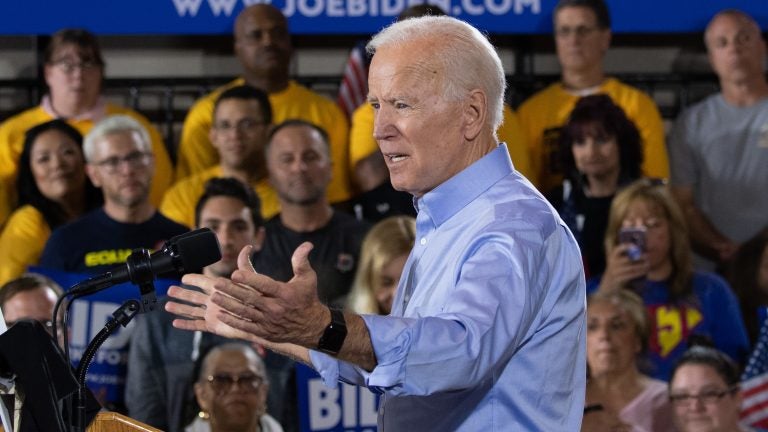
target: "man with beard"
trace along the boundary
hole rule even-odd
[[[189,422],[184,409],[192,395],[193,368],[195,363],[206,350],[231,340],[208,333],[179,331],[172,326],[172,316],[163,310],[154,313],[139,315],[136,319],[130,347],[125,400],[129,414],[133,418],[163,430],[173,432],[182,431],[185,424]],[[234,178],[215,178],[208,181],[194,211],[195,228],[210,228],[218,238],[222,254],[221,260],[203,269],[203,274],[212,277],[229,277],[237,266],[237,255],[244,246],[250,245],[257,249],[261,247],[264,237],[259,200],[252,190]]]
[[[219,164],[181,180],[167,192],[160,207],[160,211],[166,216],[175,221],[191,227],[195,225],[195,205],[204,191],[206,182],[213,177],[232,177],[251,186],[258,196],[261,203],[261,215],[266,218],[273,216],[280,210],[274,189],[269,185],[264,154],[264,150],[272,120],[272,112],[267,93],[247,85],[228,88],[217,99],[214,108],[214,120],[210,133],[210,139],[219,154]]]
[[[290,260],[294,250],[304,242],[311,242],[315,247],[308,259],[317,273],[318,291],[321,301],[327,304],[343,305],[353,281],[362,242],[369,226],[344,213],[332,209],[326,198],[326,191],[332,175],[328,136],[325,131],[315,125],[302,120],[289,120],[275,126],[271,132],[266,151],[267,168],[270,180],[278,196],[281,212],[265,224],[266,236],[263,248],[252,256],[253,265],[257,271],[280,281],[289,281],[294,275]],[[272,384],[271,395],[284,394],[283,398],[271,397],[270,411],[281,421],[286,431],[298,430],[298,422],[294,362],[285,357],[269,352],[266,361]]]
[[[102,120],[85,136],[83,148],[87,163],[86,171],[94,185],[102,189],[104,200],[103,207],[85,215],[73,222],[54,230],[45,246],[40,263],[40,267],[64,271],[87,273],[100,273],[119,263],[123,263],[135,248],[157,249],[167,240],[188,230],[159,213],[149,199],[154,163],[149,136],[144,127],[132,118],[124,115],[115,115]]]
[[[179,145],[176,178],[180,179],[213,166],[217,163],[218,156],[209,138],[209,131],[213,125],[213,104],[220,93],[230,87],[246,84],[268,93],[276,123],[295,118],[306,120],[323,128],[329,136],[330,154],[333,161],[333,176],[328,186],[327,195],[330,202],[336,203],[350,199],[348,156],[348,123],[340,108],[332,101],[291,80],[289,76],[290,59],[293,51],[287,19],[280,10],[270,4],[257,4],[245,8],[237,17],[234,28],[234,50],[242,69],[242,76],[198,100],[190,110],[185,120]]]

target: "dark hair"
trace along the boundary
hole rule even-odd
[[[233,198],[242,202],[251,212],[252,221],[255,228],[260,228],[263,224],[263,220],[261,214],[261,204],[259,199],[251,187],[234,178],[228,177],[219,177],[210,179],[205,183],[203,195],[199,199],[195,208],[195,225],[199,226],[201,212],[208,201],[212,198],[221,196]]]
[[[700,345],[693,345],[679,358],[671,372],[670,379],[670,385],[679,368],[685,365],[691,364],[709,366],[722,378],[729,387],[736,386],[740,381],[740,376],[738,368],[735,362],[726,354],[710,346]]]
[[[306,127],[312,129],[320,134],[330,154],[329,134],[321,127],[308,121],[299,119],[288,119],[274,126],[269,133],[267,147],[268,148],[274,136],[281,130],[290,127]]]
[[[34,273],[27,273],[9,281],[0,287],[0,307],[4,307],[6,302],[14,296],[20,293],[34,290],[43,287],[50,287],[58,297],[64,292],[60,285],[51,279],[43,275]]]
[[[581,7],[589,9],[595,14],[598,27],[602,29],[610,29],[611,23],[610,13],[606,4],[603,0],[560,0],[553,11],[553,19],[557,16],[558,12],[563,9],[569,7]]]
[[[96,36],[92,33],[84,29],[78,29],[63,29],[53,34],[44,54],[45,63],[52,63],[54,60],[53,55],[62,46],[71,44],[78,47],[79,53],[83,60],[95,63],[103,67],[105,63],[101,53],[99,45]]]
[[[267,94],[263,91],[248,85],[241,85],[239,86],[231,87],[221,93],[216,100],[213,109],[214,116],[220,104],[224,101],[229,99],[248,100],[256,100],[262,111],[262,119],[266,124],[270,124],[273,119],[272,107]]]
[[[642,139],[638,130],[633,121],[629,119],[623,109],[614,103],[608,95],[602,93],[583,97],[578,100],[560,134],[560,151],[564,172],[576,185],[584,180],[578,171],[573,156],[572,147],[576,141],[582,141],[585,137],[594,135],[615,138],[619,151],[619,173],[618,184],[625,184],[640,178],[643,158]]]
[[[48,131],[56,130],[66,135],[77,144],[85,165],[85,158],[82,147],[83,137],[77,130],[62,119],[56,119],[35,126],[26,131],[23,149],[19,159],[19,170],[16,185],[19,202],[19,206],[29,204],[40,212],[51,230],[67,222],[68,216],[60,204],[46,197],[40,192],[31,170],[31,153],[34,145],[41,134]],[[103,201],[103,194],[91,182],[89,177],[85,175],[84,196],[85,203],[84,212],[99,207]]]
[[[768,304],[768,299],[758,285],[758,278],[762,257],[768,247],[768,227],[740,246],[727,270],[727,278],[739,301],[742,314],[751,343],[755,343],[759,334],[761,323],[758,319],[755,308],[757,306],[764,306]]]

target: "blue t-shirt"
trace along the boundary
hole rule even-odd
[[[693,298],[675,303],[671,303],[667,282],[646,281],[644,288],[640,294],[647,308],[650,327],[650,334],[648,352],[646,357],[649,369],[645,372],[655,378],[668,381],[672,370],[678,358],[686,351],[689,336],[695,334],[709,337],[717,348],[727,354],[738,363],[744,364],[749,354],[749,342],[737,299],[726,282],[714,273],[702,272],[693,272]],[[600,281],[600,276],[587,282],[587,294],[597,291]]]

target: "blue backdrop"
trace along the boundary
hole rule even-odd
[[[63,27],[83,27],[100,34],[227,34],[231,32],[234,17],[246,6],[260,1],[249,0],[26,0],[3,2],[0,8],[0,34],[49,34]],[[714,13],[725,8],[740,8],[756,18],[765,31],[768,23],[768,2],[761,0],[648,0],[642,1],[608,0],[616,33],[700,32]],[[289,18],[292,34],[357,34],[374,33],[387,24],[405,8],[422,0],[273,0],[273,4],[283,10]],[[490,33],[507,34],[538,34],[551,32],[551,13],[557,0],[428,0],[440,7]]]

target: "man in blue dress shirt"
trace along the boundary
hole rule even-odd
[[[172,287],[168,294],[194,304],[170,303],[167,309],[188,319],[173,322],[179,328],[200,329],[259,342],[271,349],[312,365],[330,386],[340,379],[382,393],[378,429],[388,431],[578,431],[581,423],[585,386],[585,285],[579,250],[570,232],[540,194],[512,166],[506,144],[498,144],[495,131],[501,122],[505,83],[503,67],[493,47],[481,33],[464,22],[448,17],[422,17],[393,24],[373,38],[367,47],[374,52],[369,77],[369,101],[376,111],[374,133],[389,169],[394,188],[412,193],[418,211],[416,244],[407,261],[390,316],[362,316],[330,309],[317,300],[315,275],[306,259],[312,245],[303,243],[293,255],[294,279],[282,284],[251,271],[245,249],[241,255],[240,268],[229,281],[188,274],[183,282],[202,287],[206,295]]]

